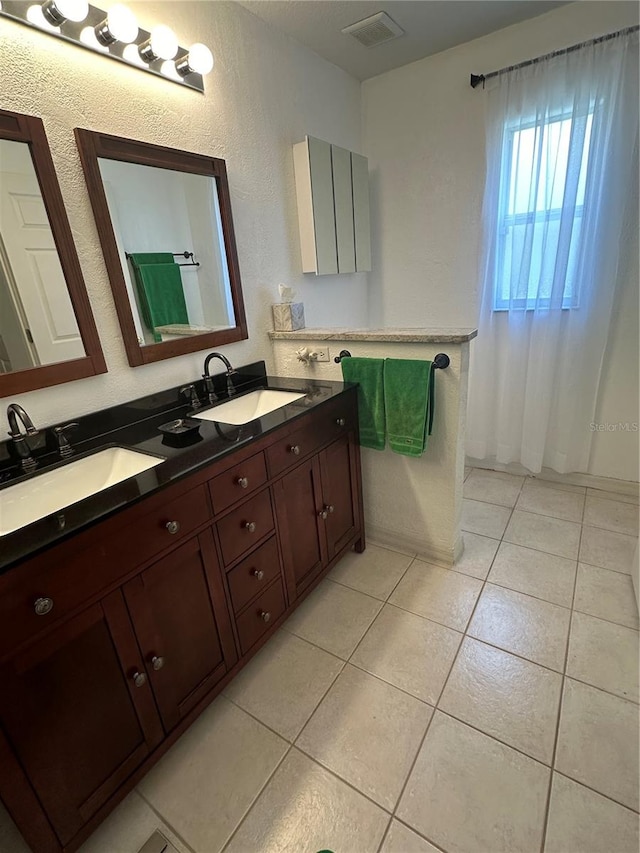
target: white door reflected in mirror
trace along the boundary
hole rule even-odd
[[[0,374],[85,357],[85,352],[43,200],[28,143],[0,139]]]
[[[234,328],[236,324],[234,313],[216,180],[208,176],[102,158],[98,158],[99,165],[139,343],[143,346],[174,339]]]

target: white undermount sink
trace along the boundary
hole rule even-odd
[[[215,406],[211,409],[202,412],[190,414],[190,417],[236,425],[243,425],[307,396],[303,393],[264,389],[260,389]]]
[[[50,514],[62,509],[162,463],[163,458],[120,447],[111,447],[83,458],[78,459],[0,491],[0,536],[6,535]]]

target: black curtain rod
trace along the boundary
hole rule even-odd
[[[637,32],[640,28],[638,24],[624,29],[599,37],[576,44],[566,48],[555,51],[551,53],[494,71],[487,74],[470,74],[470,86],[475,89],[482,83],[484,88],[485,81],[502,74],[547,60],[576,51],[585,47],[590,46],[610,40],[617,37]]]

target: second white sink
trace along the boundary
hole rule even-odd
[[[303,393],[265,389],[260,389],[218,405],[204,412],[190,414],[190,417],[236,425],[243,425],[307,396]]]
[[[71,462],[0,491],[0,536],[8,534],[44,517],[162,463],[165,459],[121,447],[112,447]]]

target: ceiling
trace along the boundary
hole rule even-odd
[[[258,17],[289,35],[329,61],[361,80],[371,77],[549,11],[566,3],[537,0],[239,0],[240,4]],[[364,47],[351,36],[341,33],[342,28],[383,10],[405,30],[405,34],[394,40],[371,48]]]

